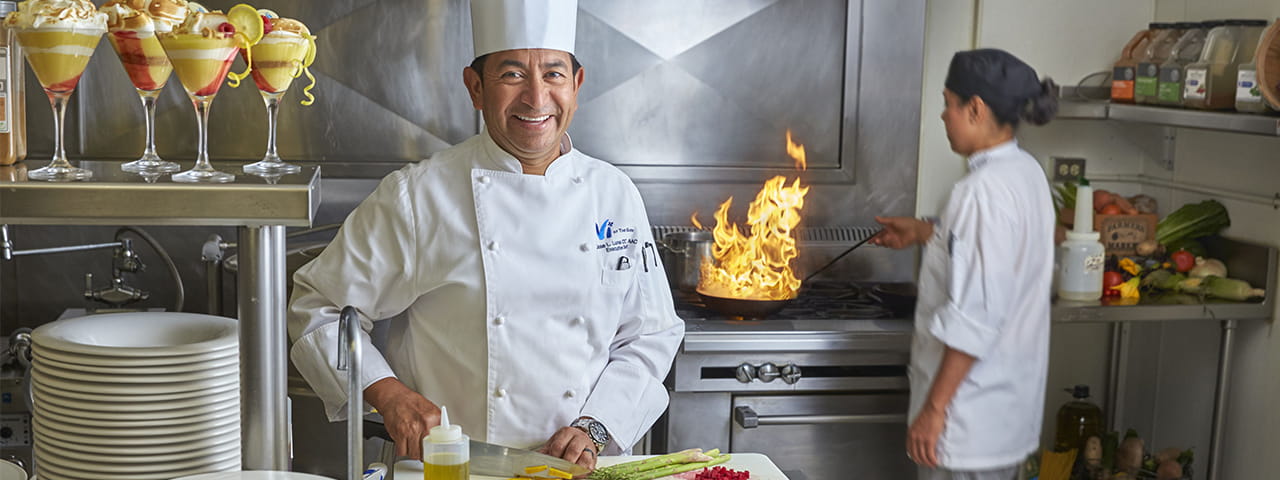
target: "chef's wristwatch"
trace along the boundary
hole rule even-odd
[[[611,437],[602,423],[590,417],[582,417],[573,421],[570,426],[584,431],[595,445],[597,453],[602,451],[605,445],[610,441]]]

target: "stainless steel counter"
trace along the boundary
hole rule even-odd
[[[306,167],[299,173],[270,179],[242,173],[242,162],[213,164],[219,170],[236,173],[235,182],[223,184],[173,184],[166,175],[149,179],[121,171],[118,162],[79,161],[77,165],[95,172],[91,181],[62,183],[23,181],[0,181],[0,224],[55,225],[158,225],[239,226],[240,271],[238,288],[240,329],[242,440],[243,467],[247,470],[284,470],[288,468],[287,381],[285,310],[285,226],[311,226],[320,202],[320,168]]]

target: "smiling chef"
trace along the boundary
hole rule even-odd
[[[332,243],[317,259],[297,271],[289,316],[292,361],[325,403],[331,421],[344,419],[346,374],[336,370],[339,309],[348,304],[357,307],[366,333],[378,321],[405,314],[392,321],[388,345],[378,351],[365,333],[362,381],[366,402],[381,413],[401,455],[421,459],[421,440],[440,419],[440,405],[475,439],[516,447],[541,447],[545,452],[593,469],[598,454],[625,454],[666,408],[668,399],[663,383],[684,332],[683,322],[676,316],[666,278],[656,254],[644,206],[635,186],[619,169],[574,149],[567,132],[585,74],[574,56],[577,1],[473,0],[471,4],[476,59],[462,74],[475,108],[483,112],[485,131],[424,161],[390,174],[348,217]]]

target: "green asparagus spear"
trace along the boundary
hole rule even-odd
[[[711,460],[706,462],[701,462],[670,465],[656,469],[641,472],[636,476],[627,477],[627,480],[652,480],[676,474],[705,468],[727,462],[732,456],[728,454],[715,457]]]
[[[705,461],[719,453],[718,449],[703,454],[702,449],[695,448],[673,453],[597,469],[588,478],[603,480],[618,480],[629,479],[631,475],[648,470],[651,470],[671,465],[684,464],[700,461]]]

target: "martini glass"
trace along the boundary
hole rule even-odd
[[[144,106],[145,114],[146,135],[144,153],[139,159],[121,165],[122,170],[135,173],[166,173],[181,170],[177,163],[162,160],[156,152],[154,131],[156,101],[172,71],[172,65],[154,32],[121,29],[109,32],[108,38],[121,61]]]
[[[175,34],[160,36],[160,42],[170,61],[175,72],[194,106],[198,124],[198,154],[195,166],[190,170],[172,175],[172,181],[185,183],[206,182],[222,183],[234,181],[234,175],[218,171],[209,163],[207,138],[209,109],[225,78],[237,53],[240,41],[232,35],[207,37],[194,34]]]
[[[52,160],[47,166],[28,172],[28,178],[49,181],[66,181],[85,180],[92,177],[92,171],[72,166],[66,157],[64,143],[64,121],[67,104],[77,85],[94,50],[106,29],[75,27],[71,28],[17,28],[18,43],[22,46],[29,64],[50,100],[54,115],[55,145]]]
[[[245,172],[260,175],[276,175],[296,173],[302,169],[298,166],[286,163],[278,156],[276,144],[277,120],[280,102],[294,79],[302,74],[309,49],[314,48],[314,41],[307,35],[277,30],[269,33],[263,37],[261,41],[252,47],[252,74],[254,81],[262,96],[268,115],[268,140],[266,154],[261,161],[243,166]]]

